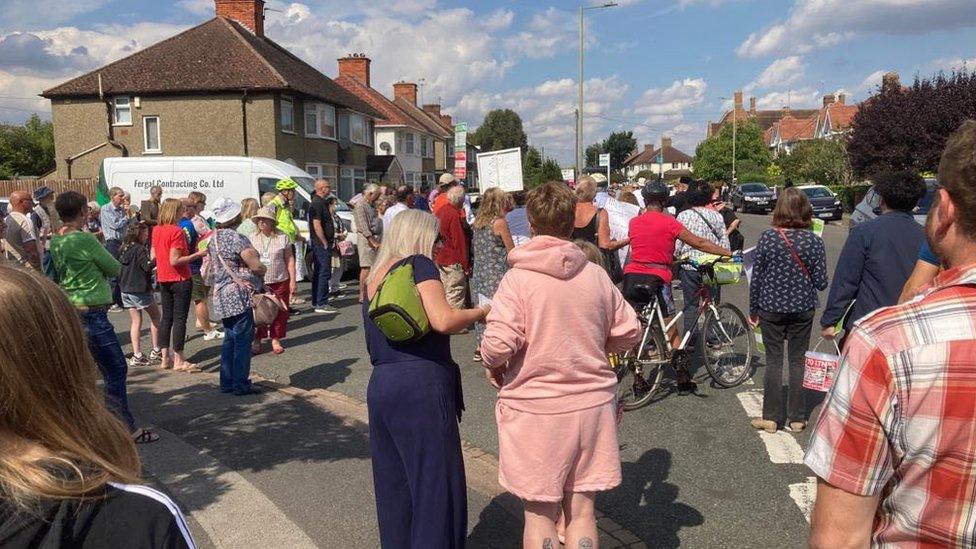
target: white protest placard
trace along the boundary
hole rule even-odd
[[[743,250],[742,255],[743,265],[748,284],[751,284],[752,274],[756,258],[756,247],[752,247],[747,249]]]
[[[520,147],[484,153],[476,154],[478,170],[479,189],[482,194],[491,187],[497,187],[505,191],[519,191],[524,190],[522,174],[522,158]]]
[[[572,185],[575,183],[575,171],[572,167],[567,169],[561,169],[562,180]]]
[[[527,211],[524,207],[520,207],[513,210],[506,215],[506,220],[508,224],[511,235],[516,246],[522,245],[530,240],[531,236],[531,231],[527,216]]]
[[[639,214],[640,208],[634,205],[622,202],[609,196],[603,207],[608,212],[611,239],[616,240],[621,240],[627,238],[629,234],[629,224],[631,220]],[[629,246],[626,246],[617,251],[623,266],[629,253]]]

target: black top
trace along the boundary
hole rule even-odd
[[[119,278],[120,291],[127,293],[148,293],[153,291],[151,276],[154,261],[150,259],[150,254],[146,246],[141,244],[134,244],[129,246],[121,253],[119,260],[121,267]]]
[[[325,199],[314,194],[308,213],[308,220],[311,244],[317,247],[323,247],[331,249],[335,243],[335,227]],[[314,229],[313,220],[319,219],[322,226],[327,242],[323,243],[320,241]]]
[[[743,249],[744,241],[744,237],[740,231],[737,228],[728,235],[730,243],[731,250],[736,251]],[[726,229],[730,227],[732,223],[739,219],[731,209],[727,207],[720,212],[722,216]]]
[[[178,508],[166,495],[145,486],[111,484],[103,495],[81,500],[55,500],[42,505],[40,517],[15,510],[6,500],[0,499],[0,546],[6,549],[29,548],[55,548],[59,547],[103,549],[125,548],[142,549],[193,549],[195,545],[186,522]]]
[[[574,228],[572,236],[574,240],[583,240],[598,246],[598,229],[600,210],[599,208],[588,223],[584,227]]]
[[[690,208],[686,196],[686,192],[679,192],[674,195],[670,197],[667,206],[675,208],[675,216],[686,210]]]
[[[773,313],[796,313],[814,310],[817,305],[817,292],[827,289],[826,259],[824,241],[811,231],[786,229],[784,233],[800,261],[795,258],[786,242],[774,228],[762,232],[755,250],[755,260],[750,287],[750,313],[757,314],[761,311]]]

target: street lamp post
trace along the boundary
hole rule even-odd
[[[584,11],[588,10],[601,9],[617,6],[617,2],[606,2],[600,5],[585,7],[581,4],[579,10],[579,41],[578,64],[579,79],[578,80],[578,105],[576,123],[576,133],[577,149],[576,154],[577,180],[582,175],[582,171],[584,167],[583,120],[584,82],[584,72],[583,68],[584,58]]]
[[[733,99],[732,119],[733,117],[733,131],[732,154],[732,179],[731,184],[735,185],[736,179],[736,157],[737,135],[737,110]],[[730,98],[724,97],[720,97],[721,100],[727,100]]]

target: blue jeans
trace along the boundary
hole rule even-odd
[[[330,291],[330,283],[332,271],[331,260],[332,262],[332,253],[330,248],[314,245],[312,247],[313,254],[312,291],[312,303],[313,307],[321,307],[327,305]]]
[[[247,393],[251,388],[251,382],[249,378],[251,362],[251,351],[250,347],[255,335],[255,327],[252,309],[248,309],[237,316],[221,319],[225,332],[221,351],[220,382],[220,392]]]
[[[122,308],[121,291],[118,278],[114,277],[108,279],[112,292],[114,305]],[[107,250],[117,261],[120,256],[121,240],[111,239],[105,241],[105,246]]]
[[[113,326],[109,321],[106,310],[92,310],[79,313],[86,335],[90,352],[94,359],[103,378],[107,407],[121,419],[128,427],[131,433],[135,431],[135,421],[128,407],[126,382],[127,376],[127,362]]]

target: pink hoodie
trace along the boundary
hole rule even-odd
[[[616,377],[609,366],[606,352],[622,352],[638,344],[641,327],[634,310],[624,299],[603,269],[587,260],[583,252],[571,242],[548,236],[538,236],[509,253],[508,260],[512,268],[506,274],[493,298],[481,349],[484,365],[490,369],[505,368],[504,381],[498,398],[512,408],[531,413],[546,414],[564,413],[594,407],[611,401],[615,397]]]

